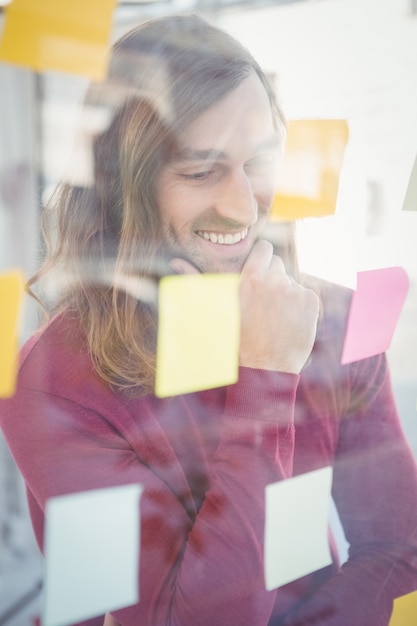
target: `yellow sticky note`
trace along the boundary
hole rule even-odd
[[[390,621],[388,626],[415,626],[417,623],[417,590],[403,596],[399,597],[394,600],[394,606]]]
[[[239,284],[240,276],[236,274],[200,274],[163,277],[160,282],[159,293],[159,315],[155,393],[159,398],[216,387],[236,382],[238,377],[238,356],[240,331]]]
[[[335,212],[341,170],[344,153],[348,139],[348,126],[346,120],[340,119],[325,119],[321,120],[293,120],[289,122],[287,140],[281,168],[277,183],[275,196],[270,217],[282,220],[292,220],[306,217],[330,215]]]
[[[402,210],[411,211],[417,211],[417,155],[411,172],[409,181],[404,200]]]
[[[6,18],[2,37],[0,41],[0,60],[32,68],[37,71],[50,70],[80,74],[99,80],[105,76],[108,59],[108,45],[116,0],[69,0],[65,1],[49,0],[14,0],[5,10]]]
[[[0,397],[8,397],[12,396],[15,390],[18,362],[18,326],[20,306],[23,293],[23,277],[19,270],[0,275]]]

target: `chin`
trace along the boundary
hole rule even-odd
[[[237,259],[235,260],[225,261],[222,263],[217,260],[205,261],[200,260],[200,262],[195,264],[199,269],[203,273],[240,273],[244,265],[245,259]]]

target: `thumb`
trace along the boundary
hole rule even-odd
[[[103,624],[103,626],[119,626],[119,624],[116,620],[110,613],[106,613]]]
[[[180,258],[174,258],[169,262],[169,266],[178,274],[196,274],[200,273],[198,269],[193,265],[189,262],[184,259]]]

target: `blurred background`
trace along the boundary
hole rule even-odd
[[[404,430],[417,457],[417,210],[401,210],[417,151],[417,0],[150,0],[117,2],[113,18],[112,41],[138,23],[163,14],[196,12],[232,33],[251,50],[264,69],[272,75],[288,119],[346,119],[350,134],[344,157],[335,215],[301,219],[296,227],[302,270],[355,288],[356,271],[400,265],[409,273],[410,289],[388,353],[395,392]],[[74,131],[79,119],[80,101],[88,79],[56,72],[37,72],[0,61],[0,272],[22,267],[27,277],[35,271],[39,256],[39,218],[41,207],[66,171],[74,145]],[[42,560],[35,544],[27,512],[23,483],[0,433],[0,625],[23,626],[36,624],[41,611]],[[22,343],[35,330],[38,318],[35,305],[26,300],[20,335]],[[4,21],[4,9],[0,14],[0,37]],[[341,553],[345,549],[340,535]]]

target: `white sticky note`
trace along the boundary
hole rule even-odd
[[[264,551],[265,583],[267,591],[275,589],[330,564],[331,556],[328,538],[328,521],[332,475],[332,467],[326,467],[293,478],[268,485],[265,491],[265,532]]]
[[[43,626],[62,626],[103,614],[138,602],[138,582],[139,524],[139,499],[143,488],[139,484],[88,491],[54,498],[47,501],[45,547],[46,571]]]
[[[413,167],[411,173],[402,208],[403,211],[417,211],[417,156],[416,156]]]

